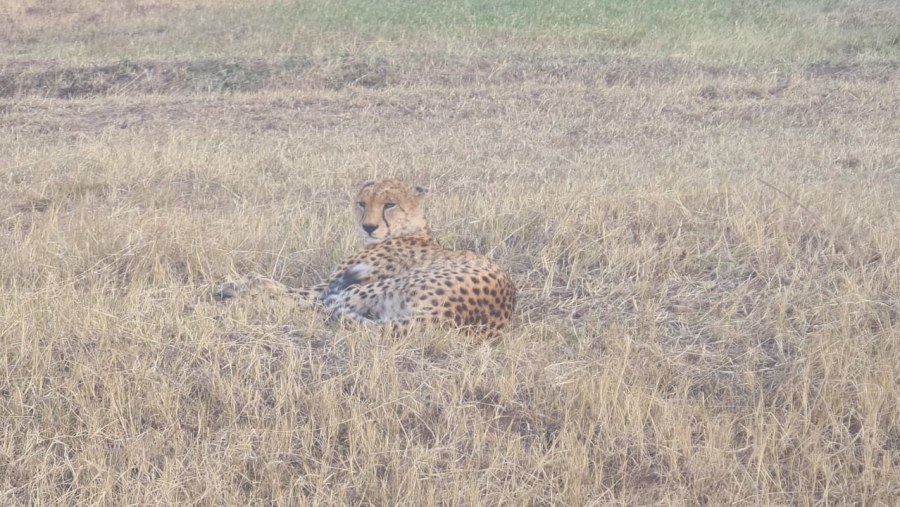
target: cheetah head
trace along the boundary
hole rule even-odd
[[[366,182],[358,193],[354,207],[355,213],[362,237],[366,244],[377,243],[387,238],[415,234],[427,231],[427,227],[423,204],[428,192],[426,188],[413,186],[403,181],[391,179],[387,180]]]

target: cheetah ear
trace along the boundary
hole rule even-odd
[[[419,186],[415,186],[414,188],[416,192],[416,194],[420,197],[426,197],[429,195],[430,191],[427,187]]]
[[[377,182],[374,180],[367,180],[362,186],[361,188],[367,188],[374,185]]]

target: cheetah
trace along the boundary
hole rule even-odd
[[[270,279],[254,275],[222,286],[216,295],[221,299],[230,299],[240,294],[257,292],[287,296],[300,304],[324,309],[329,315],[363,322],[389,324],[393,327],[403,328],[416,322],[447,324],[464,329],[479,337],[495,340],[509,323],[516,304],[516,289],[507,272],[489,258],[471,251],[450,250],[443,247],[432,237],[425,218],[424,204],[429,190],[398,180],[367,181],[358,192],[353,207],[360,234],[365,245],[363,249],[342,262],[325,282],[308,288],[291,288]]]

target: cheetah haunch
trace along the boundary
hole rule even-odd
[[[218,292],[220,300],[254,292],[288,296],[300,304],[324,308],[329,314],[366,322],[389,323],[402,327],[415,322],[448,323],[469,330],[482,337],[493,338],[508,325],[516,303],[516,290],[507,273],[489,258],[470,251],[456,251],[443,248],[432,237],[428,229],[423,206],[428,190],[395,180],[364,183],[353,206],[365,248],[341,263],[326,282],[310,288],[290,288],[270,279],[254,275],[223,285]]]

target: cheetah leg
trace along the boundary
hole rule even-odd
[[[355,265],[334,277],[327,285],[324,291],[324,298],[327,300],[343,292],[350,287],[364,283],[369,272],[371,271],[369,265],[362,263]]]
[[[333,288],[325,290],[324,306],[329,313],[336,317],[345,317],[360,321],[377,323],[411,320],[412,312],[410,306],[403,296],[395,279],[385,279],[363,285],[352,285],[338,291]]]
[[[238,298],[255,297],[284,298],[294,301],[303,306],[313,306],[320,305],[327,284],[320,284],[306,288],[292,288],[270,278],[255,274],[243,276],[241,279],[224,283],[215,290],[214,296],[217,300],[224,301]]]

